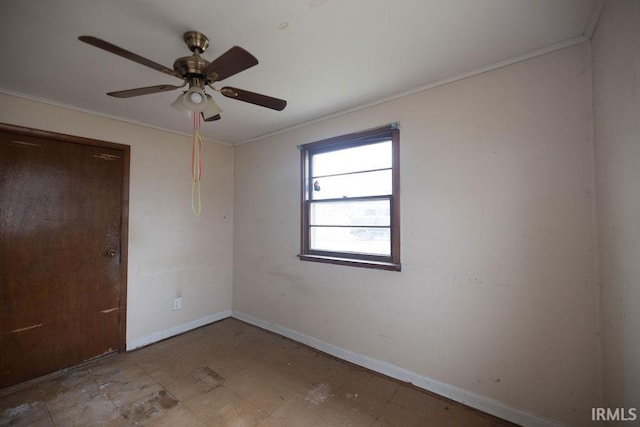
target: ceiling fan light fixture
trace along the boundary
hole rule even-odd
[[[192,86],[182,97],[184,106],[191,112],[200,112],[204,111],[207,107],[209,103],[205,93],[203,89],[196,86]]]
[[[186,92],[184,92],[179,95],[178,96],[175,101],[174,101],[169,105],[178,111],[184,114],[188,117],[191,115],[191,111],[186,107],[184,103],[183,98],[186,94]]]
[[[206,94],[207,103],[207,107],[206,108],[202,113],[204,119],[206,120],[217,115],[222,112],[222,109],[217,105],[212,97],[208,94]]]
[[[196,104],[200,104],[202,102],[203,98],[198,92],[191,92],[189,96],[191,101]]]

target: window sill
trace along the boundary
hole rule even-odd
[[[397,264],[389,262],[367,260],[363,260],[350,258],[330,257],[332,256],[319,255],[299,254],[298,256],[301,261],[307,261],[332,264],[375,269],[401,272],[401,264]]]

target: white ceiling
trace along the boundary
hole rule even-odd
[[[459,76],[472,73],[509,60],[583,40],[599,0],[153,0],[17,0],[3,3],[0,23],[0,90],[187,134],[191,132],[192,121],[169,107],[179,91],[122,99],[105,96],[107,92],[160,84],[181,84],[179,80],[78,41],[79,35],[93,35],[171,68],[175,58],[191,54],[181,39],[184,31],[197,30],[209,36],[212,45],[202,56],[211,61],[234,45],[242,46],[258,58],[260,64],[227,79],[222,83],[288,100],[287,109],[279,112],[214,95],[223,110],[221,121],[202,124],[204,138],[221,142],[238,143],[339,112],[370,104]]]

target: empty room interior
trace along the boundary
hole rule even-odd
[[[133,1],[4,2],[0,24],[0,425],[512,425],[535,426],[638,425],[640,390],[640,2],[635,0],[415,0]]]

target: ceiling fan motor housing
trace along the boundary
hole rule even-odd
[[[194,76],[199,77],[203,77],[202,70],[210,63],[202,58],[196,53],[193,55],[179,58],[175,61],[173,66],[175,71],[179,73],[184,78],[188,78]]]
[[[183,34],[183,38],[184,42],[193,53],[193,55],[179,58],[175,61],[173,66],[175,71],[183,77],[191,82],[192,78],[199,78],[208,77],[203,74],[204,69],[210,62],[199,56],[209,47],[209,39],[203,34],[196,31],[190,31]]]

